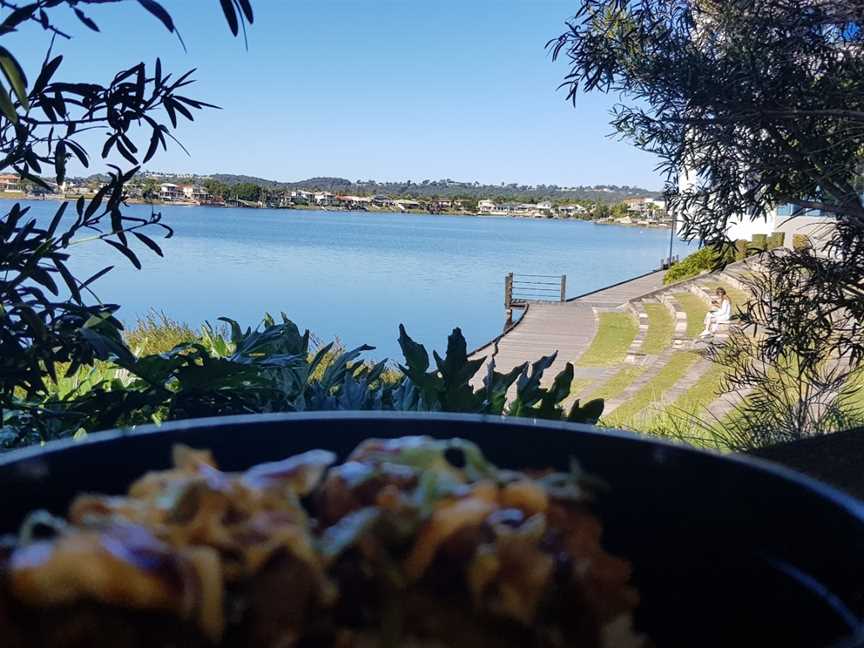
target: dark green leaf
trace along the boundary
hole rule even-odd
[[[250,24],[254,23],[254,18],[252,6],[249,0],[236,0],[242,9],[244,15],[246,19]]]
[[[0,83],[0,110],[8,120],[14,124],[18,124],[18,116],[15,107],[5,87]]]
[[[107,184],[98,190],[94,197],[90,202],[84,214],[85,218],[89,219],[96,213],[100,206],[104,197],[109,190],[110,184]]]
[[[159,256],[164,256],[162,251],[158,244],[144,234],[137,232],[133,232],[134,236],[137,238],[155,253]]]
[[[66,161],[66,147],[64,141],[60,140],[55,147],[55,164],[56,182],[61,185],[65,181]]]
[[[489,363],[488,373],[484,379],[485,399],[486,401],[485,412],[491,414],[502,414],[506,403],[508,390],[511,386],[521,374],[527,371],[528,363],[524,363],[513,368],[506,374],[502,374],[495,371],[495,364],[494,359]]]
[[[54,235],[68,206],[69,202],[63,202],[55,214],[51,222],[47,231],[47,237],[50,238]]]
[[[522,374],[517,381],[517,399],[522,407],[531,407],[539,401],[543,394],[540,388],[540,384],[543,374],[554,362],[557,356],[557,351],[549,356],[545,356],[532,363],[530,374]]]
[[[133,153],[128,150],[121,139],[116,140],[116,147],[119,153],[128,161],[132,164],[137,164],[137,160]]]
[[[231,31],[234,36],[237,36],[239,32],[239,26],[235,8],[230,0],[219,0],[227,22]]]
[[[173,21],[169,13],[155,0],[138,0],[139,3],[148,11],[160,20],[169,32],[174,32],[175,29]]]
[[[398,341],[407,365],[408,370],[412,376],[425,374],[429,367],[429,357],[425,347],[421,344],[415,342],[407,333],[404,325],[400,324],[399,329],[400,334]]]
[[[86,325],[79,330],[79,334],[91,347],[99,359],[106,360],[113,358],[127,366],[134,363],[134,357],[128,349],[124,345],[121,338],[108,334],[108,330],[103,327],[96,327]]]
[[[153,126],[150,142],[147,150],[143,159],[143,163],[147,163],[155,154],[159,144],[160,140],[160,134],[161,132],[158,126]]]
[[[66,145],[69,150],[71,150],[78,160],[85,168],[89,167],[89,162],[88,157],[86,152],[78,143],[71,140],[65,140]]]
[[[111,149],[117,141],[118,137],[116,134],[112,134],[107,138],[105,143],[103,146],[101,155],[105,159],[109,154]]]
[[[39,8],[39,3],[32,3],[13,10],[11,14],[0,24],[0,34],[7,33],[14,30],[21,23],[31,18]]]
[[[28,109],[27,81],[25,73],[16,59],[6,48],[0,46],[0,67],[10,84],[23,108]]]
[[[102,269],[90,277],[81,284],[82,288],[90,285],[94,282],[113,269],[114,266],[109,266]]]
[[[54,93],[53,102],[53,106],[57,113],[64,117],[68,116],[64,100],[62,95],[59,90]]]
[[[76,302],[81,303],[81,296],[77,281],[62,262],[55,260],[55,266],[68,288],[72,297]]]
[[[124,229],[122,213],[118,207],[113,207],[109,210],[112,229],[112,232],[117,235],[120,243],[124,246],[128,246],[128,244]]]
[[[172,99],[171,102],[173,108],[178,112],[185,116],[189,121],[194,121],[194,118],[191,112],[183,105],[178,101]]]
[[[109,239],[104,239],[105,242],[110,245],[116,249],[129,259],[133,266],[140,270],[142,266],[136,255],[127,247],[117,242],[113,241]]]
[[[57,295],[58,293],[58,288],[50,274],[47,270],[40,266],[34,266],[29,273],[29,278],[33,281],[47,288],[52,294]]]
[[[170,99],[166,98],[163,102],[163,105],[168,115],[172,125],[175,129],[177,126],[177,120],[176,113]]]
[[[566,419],[571,422],[578,422],[590,424],[596,424],[599,419],[602,415],[604,410],[605,404],[603,399],[595,399],[590,401],[583,406],[580,406],[578,399],[574,404]]]
[[[79,20],[86,26],[90,29],[94,31],[99,32],[100,31],[97,25],[79,9],[76,7],[74,11]]]
[[[43,340],[47,339],[47,331],[44,324],[34,310],[28,306],[21,305],[18,310],[18,314],[21,320],[25,322],[30,330],[30,334],[34,340]]]

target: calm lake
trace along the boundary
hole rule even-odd
[[[575,296],[652,270],[668,252],[669,231],[567,221],[364,213],[161,206],[165,222],[176,229],[174,238],[161,242],[166,258],[159,258],[141,246],[142,271],[135,270],[123,257],[104,244],[88,243],[74,248],[72,266],[82,279],[109,264],[116,268],[93,286],[103,302],[123,304],[118,317],[129,325],[152,308],[197,327],[202,321],[228,315],[246,325],[257,325],[265,312],[285,313],[299,325],[327,341],[337,336],[348,347],[366,343],[378,348],[369,356],[402,358],[396,341],[399,322],[404,323],[410,335],[430,348],[445,349],[447,334],[460,325],[471,349],[499,334],[504,323],[503,290],[505,273],[567,274],[568,296]],[[60,203],[32,201],[32,214],[48,219]],[[150,213],[148,206],[132,206],[130,212]],[[676,253],[687,252],[686,244],[676,241]]]

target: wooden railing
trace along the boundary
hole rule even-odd
[[[551,275],[521,274],[517,276],[509,272],[505,277],[505,309],[509,310],[514,306],[520,306],[532,302],[564,302],[566,298],[566,275]]]

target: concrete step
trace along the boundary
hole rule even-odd
[[[661,294],[660,301],[669,309],[675,323],[672,347],[677,350],[682,350],[688,347],[690,340],[687,335],[688,320],[687,319],[687,313],[679,303],[672,292]]]
[[[645,361],[645,355],[642,351],[643,344],[648,332],[649,326],[649,318],[644,306],[643,300],[635,300],[628,303],[628,309],[636,316],[638,324],[638,332],[628,349],[625,358],[625,362],[633,364],[639,364]]]

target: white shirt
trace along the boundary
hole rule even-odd
[[[713,318],[716,323],[725,323],[729,321],[731,317],[731,302],[728,297],[724,297],[718,310],[713,313]]]

